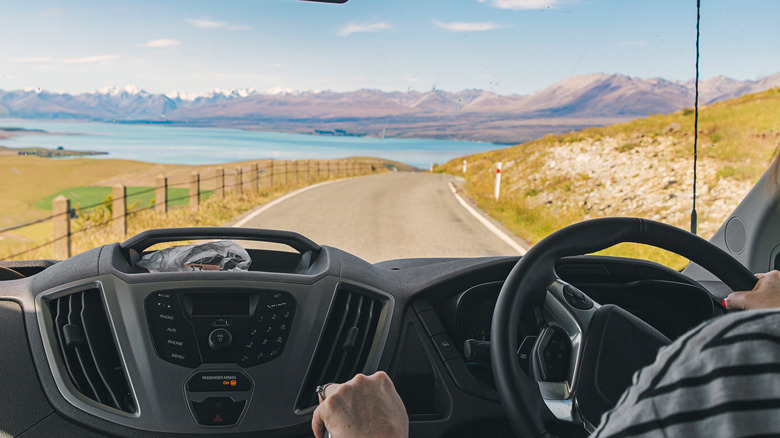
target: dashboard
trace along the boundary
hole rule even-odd
[[[392,260],[373,265],[336,248],[320,246],[297,234],[270,230],[207,228],[147,231],[125,242],[100,247],[63,261],[3,262],[4,266],[26,276],[0,282],[0,322],[4,335],[0,341],[0,373],[5,381],[0,390],[4,408],[0,414],[0,430],[11,436],[73,435],[78,436],[310,436],[311,414],[317,403],[315,386],[328,382],[343,382],[360,372],[388,371],[409,413],[411,436],[513,436],[500,407],[492,378],[489,349],[492,313],[502,284],[519,257]],[[679,273],[650,262],[606,257],[583,256],[559,260],[556,271],[599,303],[619,304],[672,338],[718,313],[712,293]],[[195,238],[258,240],[287,244],[293,251],[247,249],[253,262],[249,271],[149,272],[136,265],[151,244]],[[518,357],[523,361],[523,345],[532,345],[545,321],[541,309],[529,309],[522,316]]]

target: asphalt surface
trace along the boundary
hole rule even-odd
[[[448,186],[453,177],[437,174],[397,172],[353,178],[319,186],[293,196],[267,208],[241,226],[295,231],[320,244],[340,248],[372,263],[389,259],[426,257],[468,257],[506,255],[515,255],[519,253],[491,232],[459,203]]]

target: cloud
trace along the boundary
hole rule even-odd
[[[376,22],[374,23],[355,23],[349,24],[343,27],[337,31],[337,35],[345,37],[353,33],[372,32],[379,32],[385,30],[391,29],[393,27],[389,24],[384,22]]]
[[[505,26],[492,22],[448,22],[448,23],[436,21],[434,19],[433,24],[443,29],[453,32],[485,31],[499,29],[505,27]]]
[[[208,29],[218,29],[223,28],[232,31],[237,31],[250,30],[253,28],[251,26],[241,25],[236,25],[232,24],[222,21],[216,21],[205,19],[187,19],[186,21],[195,27],[199,28]]]
[[[105,61],[115,59],[119,57],[116,55],[96,55],[90,56],[76,58],[62,59],[57,62],[69,64],[82,63],[91,63]]]
[[[220,28],[228,26],[226,22],[219,21],[215,21],[203,19],[187,19],[186,21],[196,27],[201,28]]]
[[[148,41],[145,43],[138,45],[138,47],[161,48],[172,47],[177,46],[181,44],[181,42],[174,39],[167,38],[163,39],[157,39]]]
[[[522,10],[528,10],[552,8],[559,3],[559,0],[477,0],[481,3],[488,3],[493,7],[501,9]]]

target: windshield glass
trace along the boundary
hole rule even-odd
[[[222,2],[25,2],[0,5],[0,190],[0,259],[64,258],[151,228],[194,226],[244,226],[298,231],[320,244],[338,247],[373,262],[395,258],[518,255],[548,234],[575,221],[606,216],[642,216],[689,229],[692,204],[697,3],[563,0],[351,1],[341,5],[288,0]],[[697,187],[698,233],[709,239],[768,166],[779,141],[780,75],[778,4],[772,1],[721,0],[702,4]],[[635,247],[621,247],[609,254],[649,257],[677,268],[683,261]]]

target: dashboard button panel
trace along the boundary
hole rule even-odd
[[[188,367],[196,367],[201,363],[192,326],[184,317],[177,296],[169,292],[154,292],[148,296],[145,302],[147,316],[156,352],[159,357],[171,363]]]
[[[160,290],[149,294],[145,300],[146,315],[156,353],[163,360],[186,367],[195,368],[204,363],[235,363],[243,367],[255,366],[277,358],[282,354],[292,326],[296,305],[295,297],[283,291],[242,289],[228,290],[206,289]]]
[[[265,304],[270,304],[272,310],[265,310],[255,316],[250,327],[247,342],[242,345],[241,357],[238,362],[241,366],[247,367],[257,365],[271,360],[279,356],[283,351],[290,329],[295,309],[292,301],[279,299]],[[262,308],[269,309],[268,305]]]

